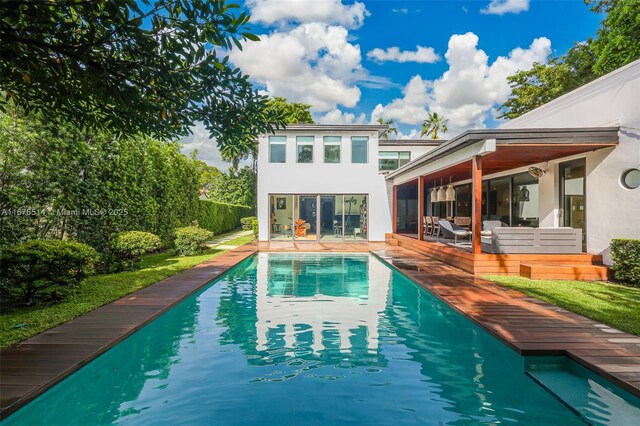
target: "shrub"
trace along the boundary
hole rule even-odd
[[[251,230],[252,228],[252,222],[255,220],[257,220],[257,217],[253,216],[248,216],[250,217],[245,217],[240,219],[240,222],[243,230]]]
[[[612,259],[615,263],[611,268],[614,274],[615,279],[628,283],[635,286],[640,286],[640,239],[613,239],[611,245],[611,255]]]
[[[139,260],[140,256],[157,251],[163,247],[160,238],[156,235],[148,232],[136,231],[125,231],[115,235],[110,244],[110,252],[113,256],[118,270],[122,269],[128,263],[130,268],[133,268],[135,262]]]
[[[259,228],[259,221],[256,219],[254,219],[251,224],[253,232],[254,237],[257,241],[258,240]]]
[[[176,236],[175,243],[176,248],[179,254],[186,255],[192,255],[202,253],[205,247],[205,242],[213,236],[213,233],[197,226],[187,226],[189,227],[178,228],[175,232]]]
[[[93,268],[98,259],[98,254],[94,249],[83,243],[55,240],[33,240],[33,241],[7,248],[0,256],[0,286],[9,296],[13,296],[28,304],[33,303],[36,297],[48,291],[51,297],[57,295],[57,290],[72,288],[88,275],[93,272]]]
[[[198,210],[196,216],[199,226],[212,232],[217,235],[237,228],[240,224],[241,218],[247,217],[253,213],[252,208],[247,206],[235,205],[205,200],[199,200],[198,205]]]

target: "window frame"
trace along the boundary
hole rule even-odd
[[[351,136],[351,164],[369,164],[369,136]],[[354,161],[354,142],[364,142],[365,154],[364,161]]]
[[[340,164],[342,161],[342,136],[323,136],[323,163],[328,164]],[[338,161],[327,161],[326,150],[327,146],[338,146]],[[335,140],[328,140],[333,138]]]
[[[315,136],[296,136],[296,163],[301,164],[310,164],[314,163],[314,158]],[[302,146],[311,146],[311,157],[310,161],[300,161],[300,153],[299,148]]]
[[[286,159],[287,157],[286,153],[287,137],[279,135],[281,136],[269,136],[268,142],[269,144],[269,163],[276,164],[281,164],[286,163]],[[272,152],[272,145],[284,145],[284,157],[283,161],[273,161]]]

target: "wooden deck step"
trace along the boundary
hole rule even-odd
[[[546,264],[520,263],[520,276],[535,280],[548,279],[582,280],[587,281],[602,281],[607,280],[608,274],[608,267],[600,265],[577,264],[573,265],[561,264]]]

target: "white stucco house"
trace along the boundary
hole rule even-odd
[[[582,251],[606,257],[611,238],[640,238],[640,61],[636,61],[571,92],[495,129],[469,130],[446,141],[412,141],[380,140],[387,127],[378,125],[292,125],[271,135],[262,135],[259,139],[258,175],[259,241],[383,241],[388,233],[402,234],[421,240],[426,238],[423,216],[444,218],[467,217],[472,221],[473,253],[481,253],[482,221],[501,221],[503,226],[529,228],[580,228]],[[438,189],[455,191],[455,197],[438,201]]]

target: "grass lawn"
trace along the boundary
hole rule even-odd
[[[74,293],[61,303],[53,305],[36,306],[4,312],[0,316],[0,347],[5,348],[111,302],[143,288],[219,255],[228,250],[216,249],[215,247],[207,250],[202,255],[188,256],[177,256],[171,251],[149,255],[142,258],[140,266],[137,270],[111,274],[97,275],[87,278]],[[253,241],[253,235],[246,235],[221,243],[225,245],[241,245]]]
[[[582,315],[620,330],[635,334],[640,336],[640,288],[629,287],[611,283],[599,282],[566,281],[554,280],[531,280],[523,277],[503,276],[487,276],[486,279],[493,281],[502,286],[517,290],[528,295]]]

